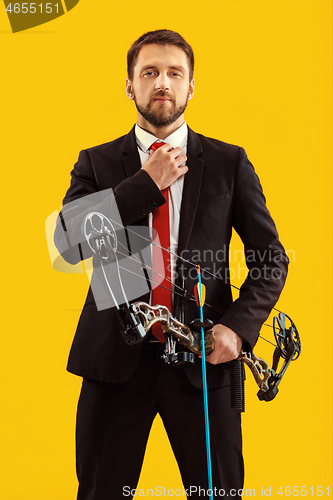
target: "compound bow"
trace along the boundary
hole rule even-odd
[[[118,248],[117,235],[112,222],[120,225],[119,222],[112,221],[99,212],[91,212],[85,217],[83,230],[85,239],[91,251],[99,260],[107,286],[115,305],[122,327],[122,335],[127,344],[135,344],[144,340],[148,332],[155,323],[160,323],[166,339],[163,357],[166,363],[176,366],[186,366],[195,363],[195,354],[200,354],[201,350],[200,331],[204,329],[205,354],[212,352],[214,348],[214,335],[211,329],[213,325],[212,321],[196,319],[187,326],[173,316],[166,306],[160,305],[150,305],[143,301],[129,303],[121,280],[119,263],[117,253],[123,255]],[[278,392],[278,387],[287,368],[291,361],[299,357],[301,350],[300,336],[294,323],[288,315],[276,309],[278,315],[273,318],[273,328],[276,344],[273,359],[272,367],[263,359],[250,352],[242,351],[237,359],[231,363],[232,388],[232,409],[239,412],[244,411],[244,394],[243,390],[244,376],[244,363],[249,367],[259,388],[257,395],[260,400],[269,401],[273,400]],[[122,301],[117,301],[103,266],[111,263],[115,272],[115,277],[122,291]],[[195,301],[195,296],[180,287],[176,287],[181,289],[181,295]],[[176,343],[187,348],[191,351],[176,351]],[[191,265],[198,268],[197,264],[174,254]],[[278,366],[281,359],[285,361],[278,372]],[[158,245],[154,241],[146,239],[150,244]],[[139,261],[135,259],[147,268],[145,263]],[[131,229],[120,226],[130,231]]]

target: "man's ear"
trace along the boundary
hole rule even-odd
[[[194,95],[194,87],[195,81],[196,80],[192,79],[189,86],[188,100],[191,100]]]
[[[133,100],[134,98],[134,91],[131,80],[130,81],[127,77],[126,79],[126,93],[129,98],[129,99]]]

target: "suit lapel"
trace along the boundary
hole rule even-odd
[[[138,149],[136,144],[135,131],[135,127],[133,127],[129,133],[125,137],[123,148],[123,155],[122,162],[126,177],[130,177],[136,174],[141,168],[141,163],[139,154]]]
[[[141,168],[141,161],[136,142],[135,131],[135,127],[134,125],[130,132],[125,136],[124,141],[122,152],[123,155],[122,160],[122,164],[124,171],[126,177],[131,177],[137,173]],[[145,226],[149,226],[149,222],[148,215],[136,223],[136,225]]]
[[[188,166],[188,171],[185,175],[180,217],[179,239],[178,246],[178,255],[187,248],[193,227],[196,214],[201,186],[202,177],[204,165],[204,161],[197,156],[202,152],[202,146],[198,135],[188,128],[188,134],[187,157],[186,165]]]

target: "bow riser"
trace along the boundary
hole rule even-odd
[[[155,323],[160,323],[165,334],[170,336],[178,341],[182,345],[187,347],[195,354],[200,354],[201,350],[201,345],[200,336],[198,332],[192,330],[175,318],[171,314],[166,306],[158,305],[152,306],[142,301],[132,303],[130,307],[136,316],[140,321],[146,333],[147,333]],[[213,350],[215,345],[214,340],[214,335],[212,331],[208,331],[205,336],[205,351],[208,356]]]

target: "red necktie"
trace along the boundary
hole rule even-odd
[[[159,304],[168,307],[169,311],[172,312],[172,293],[170,289],[171,285],[170,254],[166,251],[160,249],[153,246],[152,255],[153,269],[157,274],[152,273],[152,282],[158,282],[162,279],[160,275],[164,276],[163,281],[159,284],[163,286],[155,286],[152,291],[152,304],[154,305]],[[153,229],[156,231],[160,241],[160,246],[169,250],[170,248],[170,234],[169,211],[169,187],[161,191],[166,200],[165,204],[158,208],[153,213]],[[159,323],[152,326],[152,332],[155,337],[163,343],[165,342],[165,339],[162,327]],[[155,151],[165,143],[162,142],[156,142],[150,147]]]

